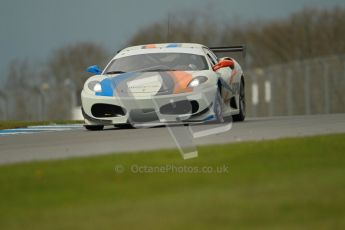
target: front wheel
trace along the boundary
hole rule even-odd
[[[105,125],[84,125],[85,128],[90,131],[98,131],[103,130],[104,126]]]
[[[216,95],[215,101],[214,104],[214,109],[215,119],[217,123],[223,123],[224,121],[223,111],[222,106],[222,100],[219,90]]]
[[[239,100],[239,114],[233,115],[233,120],[236,121],[243,121],[245,120],[246,112],[246,108],[245,91],[244,83],[242,80],[240,85]]]
[[[133,127],[130,123],[126,123],[124,124],[115,124],[114,126],[115,128],[124,129],[134,129],[134,125]]]

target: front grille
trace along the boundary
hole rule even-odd
[[[130,111],[129,115],[129,119],[133,122],[141,123],[150,122],[159,121],[159,119],[154,109],[152,108],[149,108],[145,109],[134,109]]]
[[[124,116],[126,113],[125,109],[120,106],[107,104],[103,104],[99,103],[101,104],[94,104],[91,108],[91,112],[93,116],[98,118],[115,117]]]
[[[199,105],[197,101],[195,101],[181,100],[183,101],[173,102],[165,105],[160,108],[160,112],[161,114],[174,115],[188,114],[192,114],[197,112],[199,108]]]

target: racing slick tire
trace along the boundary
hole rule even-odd
[[[127,124],[115,124],[114,126],[115,128],[124,129],[134,129],[135,127],[129,123],[125,123]]]
[[[223,111],[221,101],[222,101],[221,96],[219,90],[216,95],[216,96],[213,109],[214,111],[215,118],[215,122],[219,123],[223,123],[224,121]]]
[[[246,112],[246,106],[245,93],[245,89],[243,80],[242,80],[240,85],[239,100],[239,114],[233,115],[233,121],[243,121],[245,120]]]
[[[98,131],[103,130],[104,126],[105,125],[84,125],[85,129],[89,130],[90,131]]]

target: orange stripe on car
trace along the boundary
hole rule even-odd
[[[194,91],[193,90],[193,89],[187,87],[189,83],[192,79],[193,78],[192,75],[186,72],[182,71],[173,71],[169,73],[172,77],[175,83],[174,89],[173,93],[176,94],[190,92]]]
[[[229,92],[226,91],[223,99],[224,103],[225,103],[227,99],[228,101],[229,96],[230,96]]]
[[[144,46],[145,49],[155,48],[158,47],[154,44],[149,44]]]
[[[230,77],[230,84],[232,84],[234,79],[234,76],[237,74],[237,70],[233,70]]]

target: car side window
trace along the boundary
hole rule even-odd
[[[216,63],[212,58],[210,55],[210,54],[207,53],[207,56],[210,62],[214,65],[216,65]]]
[[[210,61],[213,65],[216,65],[218,61],[214,54],[212,52],[211,53],[209,49],[203,48],[205,53],[206,53],[207,56]]]
[[[218,62],[219,61],[217,56],[210,50],[209,51],[209,52],[211,56],[212,58],[213,56],[213,58],[216,62],[217,64]]]

